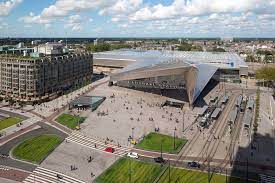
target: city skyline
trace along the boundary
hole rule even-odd
[[[0,37],[271,37],[275,37],[275,0],[243,0],[239,1],[235,0],[231,1],[217,0],[208,1],[198,0],[127,0],[117,0],[119,1],[105,0],[98,1],[90,0],[80,0],[76,3],[72,0],[47,0],[40,2],[33,0],[2,0],[0,3]]]

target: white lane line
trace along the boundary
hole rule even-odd
[[[67,178],[78,182],[85,183],[85,182],[79,179],[72,177],[56,171],[48,169],[41,167],[39,167],[35,170],[40,171],[45,171],[49,173],[62,175],[64,178]]]
[[[272,101],[273,101],[274,103],[273,98],[274,97],[270,96],[270,111],[272,122],[272,126],[274,126],[273,112]]]
[[[26,180],[25,178],[25,182],[29,182],[36,183],[40,182],[43,183],[54,183],[57,181],[52,181],[54,180],[47,178],[49,177],[45,178],[38,175],[31,174]]]

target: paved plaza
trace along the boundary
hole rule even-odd
[[[94,178],[100,174],[118,159],[119,157],[115,156],[110,153],[104,153],[97,151],[91,149],[77,144],[76,143],[68,142],[64,141],[61,145],[58,146],[53,153],[52,153],[45,159],[41,165],[42,167],[60,172],[73,177],[77,178],[86,182],[91,182]],[[71,170],[71,166],[75,167],[77,170]],[[88,161],[91,155],[92,160],[93,161],[89,162]]]
[[[20,183],[20,182],[8,179],[2,178],[0,176],[0,182],[3,183]]]
[[[181,137],[186,136],[183,133],[183,124],[186,128],[194,122],[196,114],[191,111],[188,107],[184,107],[184,111],[179,108],[166,106],[162,107],[160,106],[165,102],[167,98],[159,95],[113,86],[114,87],[108,87],[106,83],[96,88],[96,89],[89,93],[89,95],[100,96],[105,96],[106,100],[100,105],[96,111],[90,113],[85,121],[81,126],[81,132],[88,136],[104,140],[107,138],[112,140],[114,143],[118,143],[122,145],[130,145],[128,141],[128,137],[133,135],[134,139],[138,140],[147,134],[159,128],[159,132],[165,134],[173,136],[174,130],[176,127],[176,136]]]
[[[88,85],[83,87],[68,94],[63,95],[55,99],[48,102],[44,102],[44,103],[33,106],[31,106],[29,105],[24,108],[27,110],[34,110],[34,112],[46,117],[50,116],[50,115],[59,110],[64,106],[68,105],[71,102],[78,97],[84,94],[90,90],[97,85],[105,82],[108,81],[108,77],[107,77],[100,80],[94,82]]]

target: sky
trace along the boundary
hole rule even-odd
[[[275,37],[275,0],[0,0],[0,37],[94,37],[98,38],[103,37],[226,37]]]

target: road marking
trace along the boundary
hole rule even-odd
[[[274,126],[273,112],[272,101],[274,102],[272,96],[270,96],[270,111],[272,122],[272,126]]]
[[[81,180],[64,174],[56,171],[40,167],[38,167],[22,182],[25,183],[54,183],[58,182],[67,183],[85,183],[85,182]],[[60,178],[57,177],[59,176]]]

